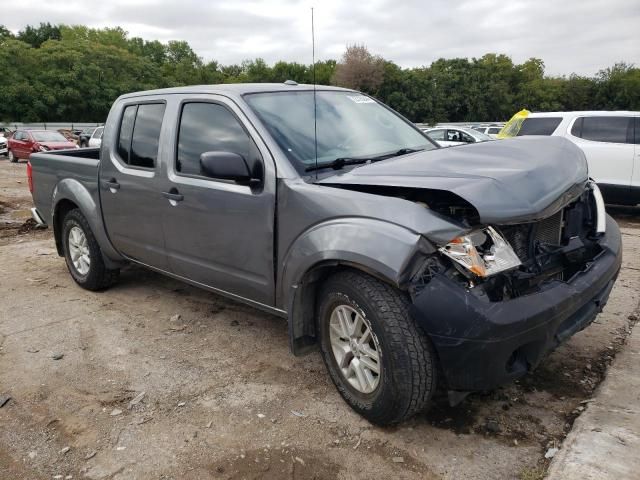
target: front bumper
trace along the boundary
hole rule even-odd
[[[477,297],[452,280],[440,275],[435,276],[415,298],[412,308],[412,316],[429,335],[438,354],[448,390],[475,391],[491,389],[520,377],[537,366],[547,354],[571,336],[589,325],[605,305],[620,269],[622,256],[620,231],[614,220],[607,216],[606,233],[599,242],[603,250],[586,267],[569,281],[552,280],[542,286],[540,292],[500,302],[490,302]]]
[[[8,149],[6,145],[2,145],[1,147],[0,145],[0,155],[4,155],[8,153]]]

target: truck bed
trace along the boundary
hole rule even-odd
[[[85,149],[65,150],[50,152],[36,153],[31,155],[30,162],[33,167],[33,182],[34,186],[33,197],[35,206],[47,224],[51,224],[53,213],[51,207],[55,189],[61,181],[65,180],[73,189],[73,182],[79,182],[88,190],[96,205],[99,205],[98,196],[98,171],[100,148],[83,148]]]

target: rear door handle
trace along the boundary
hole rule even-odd
[[[169,192],[162,192],[162,195],[170,201],[171,205],[175,206],[176,204],[184,199],[183,195],[178,193],[177,189],[173,189]]]
[[[120,189],[120,185],[115,178],[111,178],[110,180],[106,181],[103,182],[103,185],[107,188],[109,188],[112,193],[116,193],[116,190]]]

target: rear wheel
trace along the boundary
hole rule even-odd
[[[436,369],[435,356],[430,341],[414,322],[408,313],[409,301],[403,293],[372,277],[356,272],[350,271],[337,274],[329,278],[322,288],[317,314],[318,327],[322,354],[329,373],[340,394],[354,410],[375,424],[384,425],[397,423],[421,411],[427,404],[436,389]]]
[[[10,162],[15,163],[19,160],[18,159],[14,154],[12,150],[9,150],[8,153],[8,158]]]
[[[94,291],[106,288],[116,282],[119,275],[119,270],[108,269],[105,265],[100,248],[92,232],[86,219],[78,209],[73,209],[67,213],[63,220],[62,231],[64,254],[67,266],[74,280],[83,288]]]

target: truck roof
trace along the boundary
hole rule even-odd
[[[283,83],[238,83],[236,84],[222,84],[186,86],[135,92],[124,94],[119,98],[129,98],[141,96],[156,95],[186,94],[201,93],[239,96],[252,93],[288,91],[312,91],[315,85],[305,84]],[[353,90],[332,86],[316,85],[317,90],[328,91],[326,90],[353,92]]]

